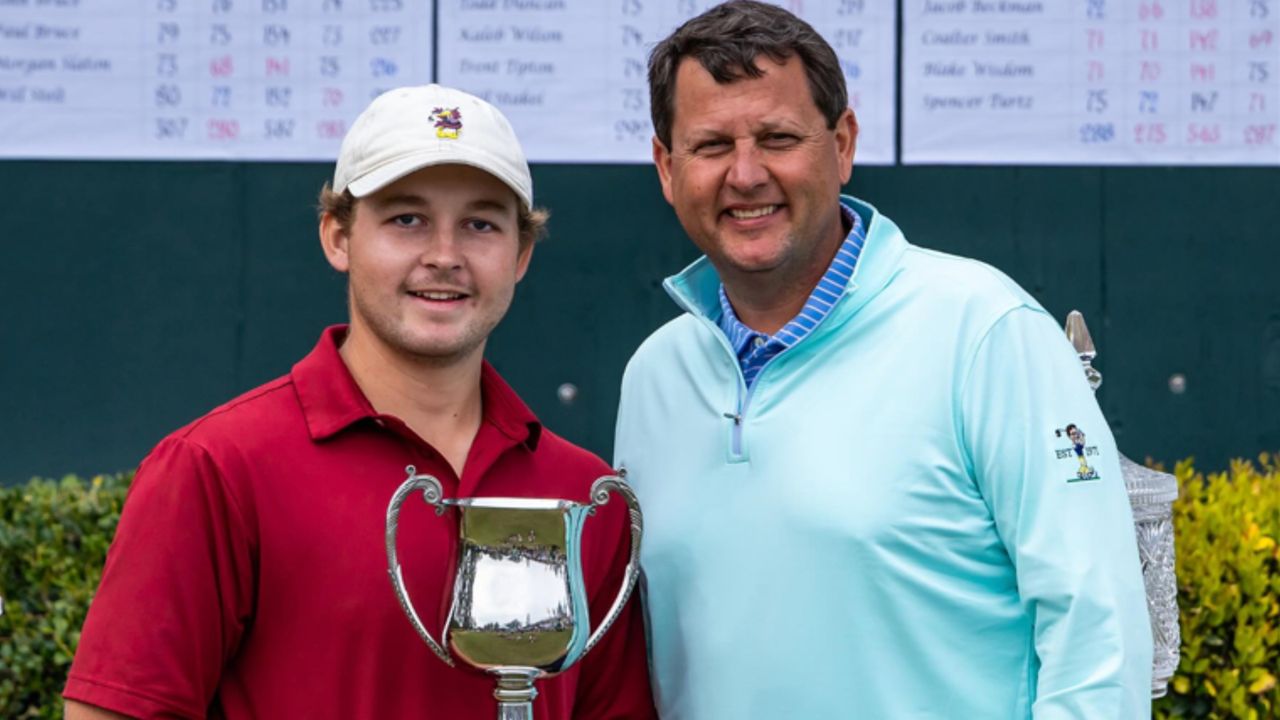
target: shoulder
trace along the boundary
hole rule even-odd
[[[974,340],[982,336],[1009,314],[1025,314],[1041,316],[1052,324],[1052,318],[1036,300],[1004,272],[982,261],[953,255],[912,245],[905,252],[900,265],[887,289],[892,306],[907,315],[916,315],[921,327],[952,328]]]
[[[163,438],[140,463],[131,489],[129,502],[136,508],[174,507],[188,504],[225,506],[239,528],[256,527],[257,493],[265,468],[279,465],[282,459],[302,457],[313,444],[291,378],[284,376],[252,389],[215,408]]]
[[[141,461],[131,485],[125,507],[125,513],[184,518],[187,531],[196,534],[233,532],[249,538],[256,519],[253,498],[254,474],[251,470],[266,454],[280,452],[285,445],[281,440],[288,426],[302,423],[289,378],[281,378],[263,385],[219,406],[166,436]],[[290,411],[300,419],[297,424],[288,420]]]
[[[663,353],[668,350],[700,341],[702,336],[707,329],[704,323],[689,313],[685,312],[665,323],[649,335],[641,344],[635,353],[635,357],[645,357]]]
[[[661,372],[675,364],[681,363],[692,354],[701,353],[708,343],[717,342],[714,331],[704,322],[688,313],[683,313],[661,326],[647,337],[636,350],[627,364],[624,377],[642,372]]]
[[[171,433],[164,441],[198,448],[215,459],[234,449],[244,450],[257,446],[266,451],[285,433],[306,432],[305,424],[291,378],[283,376],[246,392],[212,410]]]
[[[866,207],[874,213],[868,220],[867,238],[853,278],[855,285],[865,285],[862,293],[887,293],[888,305],[894,312],[916,310],[937,313],[938,320],[948,320],[958,311],[971,315],[982,313],[1000,315],[1020,306],[1040,310],[1039,304],[1006,274],[984,262],[930,249],[909,242],[903,232],[892,220],[855,198],[844,199]]]
[[[982,261],[919,247],[912,245],[904,255],[902,280],[917,286],[919,290],[929,290],[927,294],[942,301],[951,301],[957,298],[968,298],[993,308],[1006,310],[1021,306],[1041,310],[1039,303],[1005,273]]]
[[[579,502],[589,502],[591,486],[601,477],[615,474],[613,469],[598,456],[543,428],[534,456],[531,475],[538,480],[539,494],[546,496],[555,496]]]
[[[559,468],[568,475],[576,477],[587,478],[591,481],[600,476],[613,473],[611,467],[595,454],[584,448],[572,443],[544,427],[539,439],[536,453],[542,463]]]

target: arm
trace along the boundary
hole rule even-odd
[[[1019,307],[996,321],[976,350],[961,395],[960,413],[964,443],[976,478],[1016,572],[1018,593],[1035,618],[1035,651],[1040,663],[1032,715],[1039,720],[1054,718],[1133,718],[1150,716],[1151,636],[1132,520],[1113,437],[1083,376],[1079,360],[1052,318],[1038,309]],[[1078,455],[1065,429],[1070,423],[1084,433],[1083,455]]]
[[[68,700],[65,705],[64,720],[131,720],[130,716],[123,715],[90,705],[85,704],[72,700]]]
[[[656,717],[650,686],[643,620],[637,583],[624,609],[600,641],[581,661],[581,671],[575,699],[573,717],[597,720],[645,720]],[[622,583],[630,552],[629,523],[625,504],[616,498],[598,510],[598,525],[587,540],[604,551],[600,553],[604,561],[597,564],[607,568],[604,579],[596,586],[591,598],[592,630],[596,629],[608,611]]]
[[[161,442],[142,464],[129,491],[100,583],[91,603],[64,692],[66,700],[136,717],[204,717],[220,682],[222,669],[237,647],[251,612],[253,593],[252,552],[244,520],[216,465],[204,449],[180,438],[171,437]]]

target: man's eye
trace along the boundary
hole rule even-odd
[[[403,227],[412,227],[420,224],[420,219],[418,216],[411,214],[403,214],[393,217],[392,221],[395,225]]]
[[[721,139],[701,142],[696,144],[694,148],[695,153],[712,153],[721,151],[728,147],[728,142]]]
[[[487,220],[479,219],[473,219],[468,222],[468,227],[472,230],[478,232],[492,232],[498,230],[497,226]]]
[[[795,135],[784,133],[770,133],[763,138],[764,144],[774,147],[789,145],[795,143],[798,139]]]

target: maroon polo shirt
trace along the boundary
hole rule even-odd
[[[483,419],[459,479],[441,455],[395,417],[375,413],[337,353],[346,328],[333,327],[289,375],[251,391],[166,437],[142,463],[130,491],[64,692],[65,697],[137,717],[316,718],[423,718],[492,720],[496,713],[493,679],[473,671],[448,667],[419,639],[399,605],[388,579],[384,536],[387,505],[411,465],[442,480],[446,497],[497,496],[565,498],[586,503],[591,482],[611,470],[603,461],[542,428],[533,414],[487,363],[482,372]],[[653,717],[640,612],[634,599],[600,644],[572,669],[539,683],[534,712],[538,719]],[[406,583],[421,617],[438,639],[448,608],[456,528],[455,512],[439,517],[415,494],[402,511],[397,547]],[[616,596],[629,550],[624,503],[616,497],[587,521],[583,538],[583,559],[594,629]]]

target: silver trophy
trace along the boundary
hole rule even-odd
[[[442,661],[453,667],[461,663],[495,676],[499,720],[532,720],[532,702],[537,695],[533,681],[565,671],[592,649],[621,613],[637,581],[643,521],[637,498],[621,475],[597,478],[590,490],[590,505],[560,499],[490,498],[444,499],[439,481],[408,466],[408,477],[391,499],[386,518],[386,545],[389,575],[400,604],[419,635]],[[401,506],[417,490],[440,516],[451,506],[459,511],[459,545],[451,607],[439,644],[426,628],[406,592],[396,551],[396,538]],[[631,544],[629,559],[618,595],[599,627],[591,633],[587,595],[581,562],[581,533],[587,517],[607,502],[611,491],[621,494],[629,509]]]
[[[1180,631],[1174,556],[1174,530],[1172,520],[1172,504],[1178,494],[1176,477],[1139,465],[1121,454],[1119,460],[1133,515],[1153,638],[1152,698],[1163,697],[1167,692],[1167,685],[1178,665],[1180,652]],[[1097,353],[1081,313],[1073,311],[1068,315],[1065,330],[1081,360],[1090,387],[1096,392],[1102,381],[1101,375],[1091,364]]]

